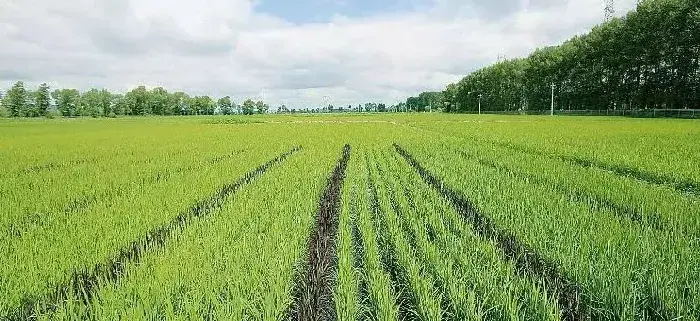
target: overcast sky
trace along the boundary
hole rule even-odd
[[[169,90],[216,96],[231,95],[239,103],[246,98],[264,98],[274,106],[282,103],[295,108],[325,104],[344,105],[373,101],[391,104],[426,90],[441,90],[449,83],[504,56],[510,58],[524,56],[537,47],[559,43],[576,34],[585,32],[603,19],[603,0],[203,0],[0,0],[0,89],[6,90],[14,81],[23,80],[31,89],[45,81],[55,88],[68,87],[84,90],[93,87],[123,92],[138,85],[162,86]],[[616,4],[617,15],[625,14],[637,0],[618,0]]]

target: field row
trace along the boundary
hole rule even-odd
[[[0,234],[0,319],[111,320],[115,319],[396,320],[696,320],[700,312],[699,196],[665,182],[651,181],[593,164],[571,161],[568,152],[552,153],[497,142],[428,123],[394,124],[353,123],[281,124],[167,124],[172,134],[157,139],[173,144],[131,143],[88,153],[66,153],[2,171]],[[280,139],[221,139],[232,132],[248,137],[276,137]],[[197,139],[181,145],[174,143],[197,131]],[[118,146],[122,137],[112,138],[109,130],[102,139]],[[384,129],[382,137],[374,135],[378,125]]]

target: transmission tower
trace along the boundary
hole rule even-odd
[[[605,16],[604,19],[605,22],[609,21],[613,18],[615,13],[614,0],[604,0],[604,6],[605,4],[604,12]]]

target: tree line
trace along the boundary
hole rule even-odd
[[[83,93],[75,89],[59,89],[52,91],[47,84],[41,84],[36,91],[26,90],[24,82],[18,81],[4,94],[0,93],[0,108],[0,115],[12,117],[52,117],[56,115],[67,117],[107,117],[157,115],[167,116],[178,115],[188,115],[241,114],[245,115],[273,113],[283,114],[290,113],[333,113],[356,112],[389,112],[406,111],[406,103],[401,103],[389,106],[383,103],[370,102],[363,104],[336,107],[331,104],[326,107],[291,109],[283,104],[271,110],[269,105],[262,101],[246,100],[240,105],[235,103],[229,95],[215,100],[208,96],[191,96],[183,92],[169,92],[160,86],[149,90],[144,86],[139,86],[124,94],[113,93],[105,89],[91,89]]]
[[[124,115],[134,116],[149,115],[205,115],[222,114],[227,115],[236,113],[248,115],[268,113],[269,106],[266,102],[248,99],[239,105],[232,101],[230,95],[215,100],[208,96],[191,96],[183,92],[175,92],[171,93],[159,86],[149,90],[144,86],[139,86],[124,94],[112,93],[105,89],[91,89],[82,93],[76,89],[59,89],[52,91],[47,84],[41,84],[36,91],[27,90],[23,82],[19,81],[12,86],[1,98],[0,103],[8,117],[41,117],[52,116],[54,113],[64,117],[78,117],[82,116],[99,117],[114,117]]]
[[[675,109],[700,108],[700,0],[647,0],[641,2],[635,11],[597,26],[585,35],[576,36],[560,45],[537,49],[528,57],[501,61],[469,74],[456,83],[450,84],[440,93],[424,93],[407,101],[423,109],[430,104],[438,104],[445,112],[477,112],[480,103],[483,110],[498,111],[539,110],[550,109],[553,92],[555,108],[561,110]],[[435,101],[427,97],[437,97]]]

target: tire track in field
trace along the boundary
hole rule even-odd
[[[142,237],[121,249],[105,262],[98,263],[92,267],[74,270],[66,281],[59,284],[46,286],[54,290],[44,295],[27,296],[21,299],[20,305],[10,309],[10,313],[7,317],[8,320],[23,320],[35,318],[40,314],[50,313],[56,310],[66,300],[75,299],[77,303],[87,306],[96,298],[100,287],[109,284],[116,285],[125,276],[128,265],[140,262],[142,257],[165,246],[166,242],[188,226],[192,220],[208,216],[222,207],[231,196],[263,174],[271,167],[283,162],[290,156],[302,148],[298,146],[281,154],[252,170],[237,180],[224,186],[210,197],[200,200],[167,223],[151,230]]]
[[[607,209],[620,220],[629,220],[635,223],[650,227],[655,230],[669,233],[673,233],[675,228],[664,223],[661,215],[656,212],[649,213],[645,216],[640,213],[633,207],[623,204],[619,204],[614,201],[607,198],[601,197],[582,191],[573,190],[551,179],[541,178],[521,170],[515,170],[504,164],[500,164],[494,161],[481,158],[471,155],[465,151],[455,150],[464,157],[473,160],[482,165],[499,171],[503,171],[522,181],[530,182],[544,186],[554,187],[556,191],[562,194],[567,195],[577,202],[588,205],[592,210],[596,210],[595,206]],[[646,284],[636,295],[640,295],[639,302],[644,302],[643,309],[645,314],[666,320],[671,320],[673,314],[659,296],[657,292]],[[690,231],[683,231],[687,236],[696,239],[698,234],[691,229]],[[591,204],[587,201],[594,202]]]
[[[41,213],[33,213],[24,215],[19,221],[10,223],[7,227],[7,236],[11,237],[21,237],[26,233],[38,228],[51,224],[58,225],[66,223],[70,216],[77,212],[87,209],[99,203],[106,203],[114,199],[119,198],[132,191],[131,187],[136,181],[141,183],[134,188],[139,189],[167,182],[176,175],[200,169],[210,165],[216,165],[216,164],[248,151],[246,150],[235,150],[228,153],[204,159],[203,161],[185,166],[181,166],[171,170],[167,168],[143,175],[138,179],[133,181],[111,186],[91,193],[85,193],[69,200],[62,210],[53,216],[48,215],[48,219]],[[137,163],[137,165],[152,160],[151,159]],[[6,235],[0,235],[1,240]]]
[[[396,214],[399,222],[401,231],[407,236],[407,241],[410,247],[415,251],[413,256],[428,272],[432,278],[431,284],[440,290],[443,294],[447,293],[446,284],[441,282],[440,278],[431,263],[425,259],[425,248],[418,244],[418,237],[416,232],[410,222],[406,212],[399,204],[397,200],[399,193],[389,186],[386,178],[384,184],[388,187],[389,199],[392,209]],[[409,211],[415,215],[417,211],[416,205],[406,184],[396,172],[392,172],[393,176],[397,183],[401,185],[401,190],[408,203]],[[445,312],[449,311],[450,304],[449,299],[446,295],[442,295],[440,299],[440,306],[443,312],[443,320],[454,320]],[[426,229],[431,236],[428,241],[434,245],[435,232],[431,230],[430,225]],[[415,294],[411,292],[411,303],[414,307],[418,307],[418,298]],[[378,164],[377,169],[381,176],[384,177],[384,173]],[[425,227],[425,222],[416,223]]]
[[[341,204],[341,194],[351,150],[350,145],[346,144],[343,149],[342,155],[328,180],[327,186],[320,197],[316,217],[316,227],[309,238],[306,269],[295,284],[293,305],[290,310],[292,320],[336,320],[335,306],[333,294],[334,284],[334,276],[337,270],[336,238],[338,230],[340,208]]]
[[[561,314],[562,320],[595,320],[605,318],[592,305],[596,300],[577,283],[569,277],[555,264],[527,245],[522,243],[511,233],[498,227],[493,220],[480,212],[470,201],[454,190],[426,169],[409,153],[398,144],[394,143],[395,149],[416,171],[423,178],[426,183],[434,188],[450,201],[457,210],[472,227],[475,232],[483,238],[495,242],[506,258],[513,262],[518,272],[534,280],[544,279],[546,289],[549,295],[556,298]],[[655,292],[648,289],[642,289],[648,299],[643,308],[646,314],[658,320],[673,320],[677,319]]]
[[[517,271],[535,280],[541,279],[545,280],[547,292],[556,299],[564,320],[588,320],[591,307],[587,306],[586,301],[589,297],[578,284],[563,273],[554,263],[550,262],[535,251],[523,244],[512,234],[499,228],[491,219],[478,211],[469,200],[464,198],[427,170],[411,155],[398,144],[393,144],[396,151],[412,166],[428,185],[434,188],[451,202],[456,209],[472,227],[476,234],[485,239],[493,241],[502,252],[506,258],[513,262]]]
[[[92,163],[96,162],[99,158],[94,157],[90,158],[82,158],[70,160],[61,163],[52,161],[46,162],[46,163],[29,166],[25,168],[16,170],[14,173],[14,175],[18,177],[24,175],[33,174],[37,174],[46,171],[51,171],[73,166]],[[7,173],[10,174],[4,177],[6,177],[13,174],[11,173]]]
[[[427,261],[427,259],[422,259],[430,274],[433,277],[435,285],[443,294],[441,302],[441,306],[443,310],[443,320],[450,321],[455,320],[462,320],[455,314],[456,310],[453,304],[450,300],[448,286],[445,279],[440,276],[434,265]],[[414,228],[421,228],[425,229],[427,242],[437,247],[436,241],[438,238],[438,234],[433,226],[430,222],[420,219],[414,227],[409,227],[410,223],[402,216],[401,221],[404,230],[409,230],[412,232],[403,232],[410,235],[414,239],[411,245],[425,257],[426,251],[426,246],[419,247],[416,240],[417,237]],[[408,188],[409,184],[400,177],[398,173],[393,172],[393,176],[400,185],[404,196],[408,203],[410,211],[417,213],[418,209],[414,199],[414,191]],[[450,226],[446,232],[451,234],[456,237],[461,237],[459,232]],[[491,306],[487,306],[486,310],[491,311],[497,311],[500,307]],[[461,266],[462,262],[454,261],[455,266]],[[484,293],[478,292],[478,296],[485,296]],[[445,238],[445,235],[440,236]]]
[[[652,172],[620,164],[610,163],[592,158],[586,158],[578,156],[552,153],[521,145],[510,142],[503,142],[499,141],[485,140],[485,142],[516,151],[563,161],[575,166],[595,168],[612,173],[621,177],[628,177],[654,185],[667,187],[672,189],[685,196],[691,195],[696,196],[700,196],[700,183],[688,178],[682,179],[673,178],[667,175]]]
[[[662,216],[655,212],[647,213],[645,216],[633,207],[625,204],[619,204],[613,200],[570,188],[551,179],[543,178],[530,174],[523,170],[514,169],[504,164],[478,157],[462,150],[454,150],[465,158],[475,161],[482,165],[496,170],[505,172],[520,180],[525,181],[544,186],[553,187],[557,192],[568,196],[580,203],[587,204],[591,207],[595,205],[600,208],[608,209],[616,216],[620,219],[626,219],[636,223],[646,225],[656,230],[662,231],[671,229],[664,226]]]
[[[481,142],[532,155],[540,156],[563,161],[575,166],[596,168],[600,170],[610,172],[621,177],[628,177],[654,185],[668,187],[685,196],[691,196],[700,197],[700,182],[688,178],[682,179],[673,178],[667,175],[652,172],[619,164],[613,164],[592,158],[586,158],[578,156],[565,155],[548,152],[527,146],[510,142],[506,142],[482,138],[470,137],[472,139]],[[437,130],[413,126],[408,127],[420,131],[427,131],[457,139],[462,140],[465,138],[448,133],[441,132]]]

